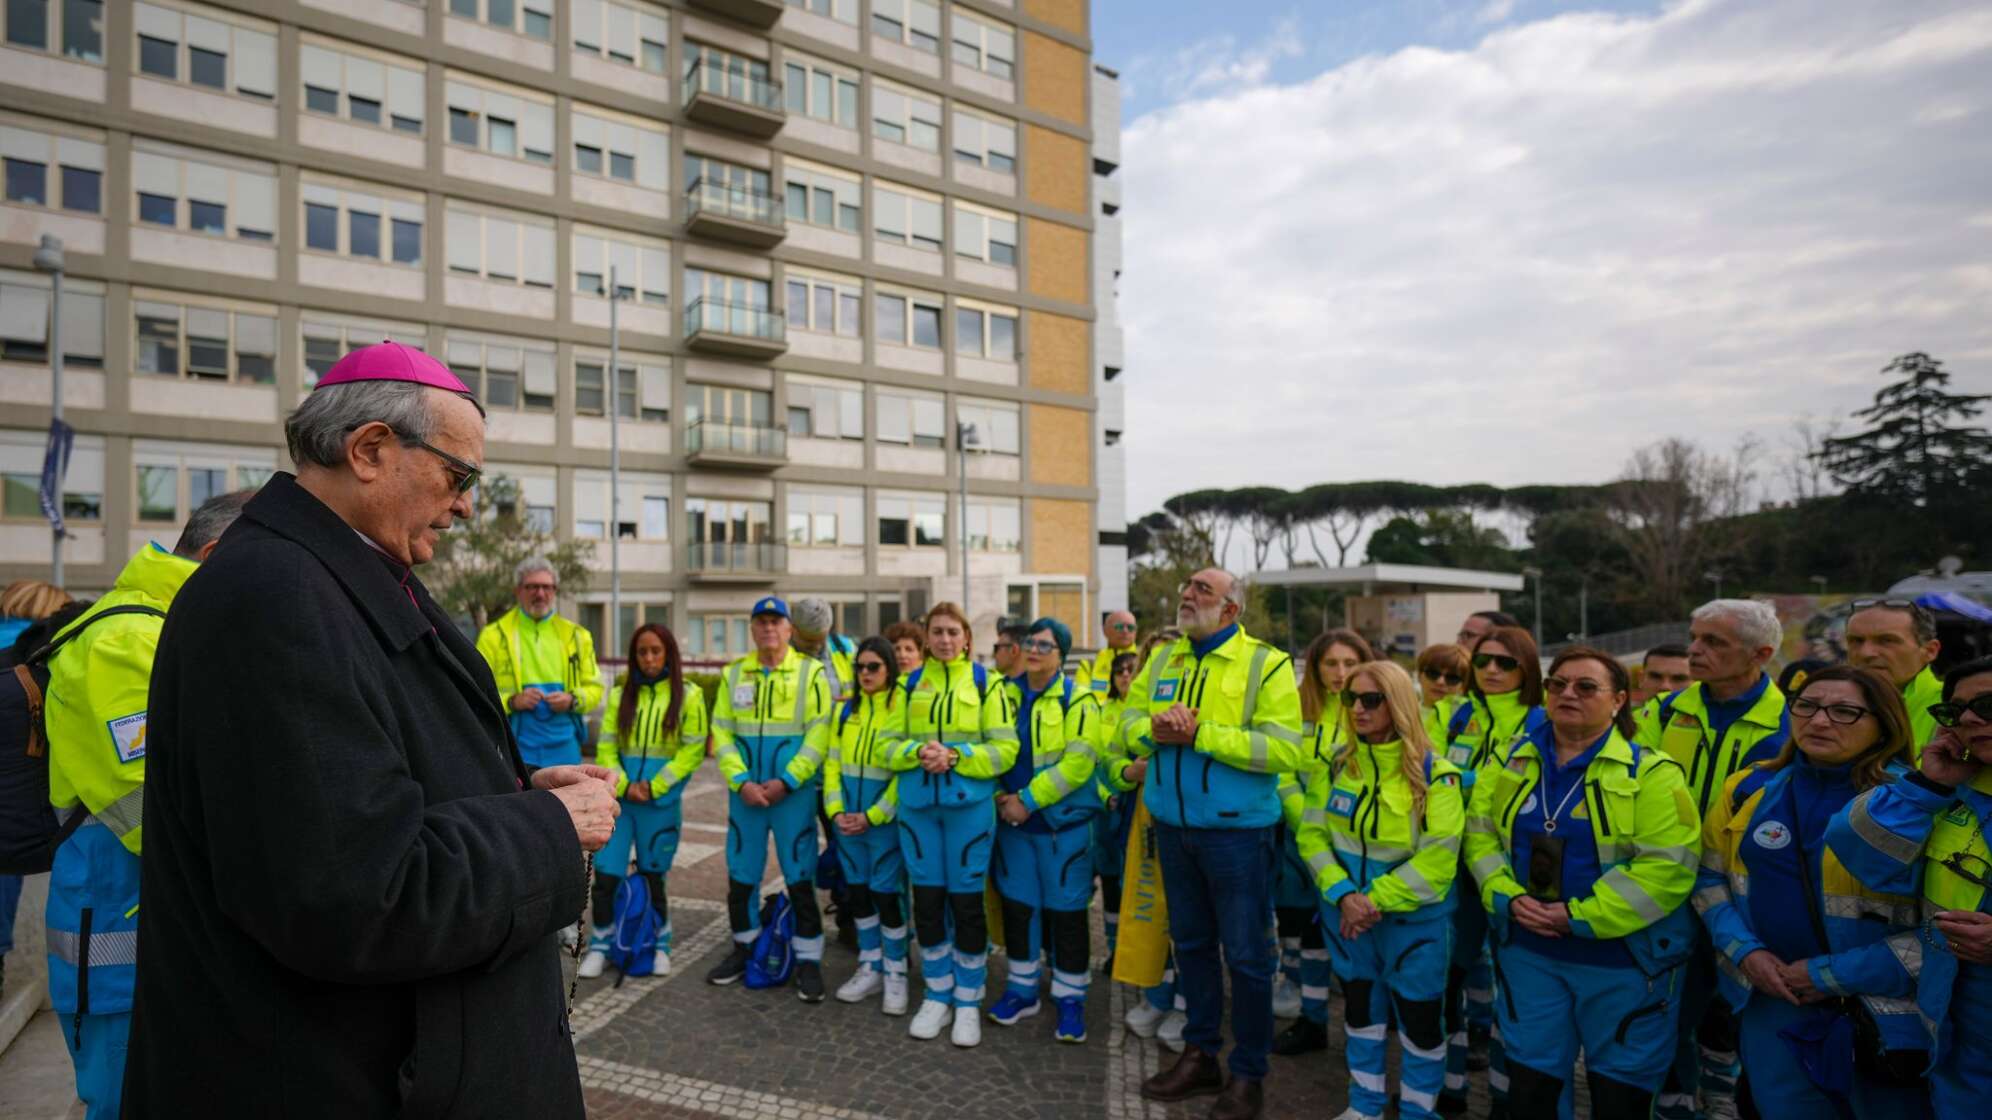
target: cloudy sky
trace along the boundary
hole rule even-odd
[[[1127,331],[1129,510],[1135,516],[1192,487],[1392,477],[1438,482],[1595,481],[1616,475],[1633,447],[1672,434],[1724,448],[1749,431],[1776,447],[1799,415],[1838,416],[1867,402],[1889,357],[1917,348],[1944,358],[1959,390],[1992,391],[1992,7],[1967,0],[1691,0],[1663,3],[1394,0],[1095,0],[1096,60],[1121,70],[1125,80],[1123,320]]]

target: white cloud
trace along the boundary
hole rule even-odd
[[[1298,22],[1291,17],[1281,20],[1270,34],[1255,44],[1241,45],[1232,34],[1211,36],[1163,56],[1149,55],[1136,58],[1121,70],[1124,98],[1132,99],[1138,90],[1155,85],[1167,101],[1175,102],[1206,95],[1221,97],[1263,85],[1280,59],[1301,57],[1303,50]]]
[[[1506,21],[1513,13],[1516,5],[1515,0],[1489,0],[1475,14],[1475,22],[1482,24],[1496,24]]]
[[[1798,413],[1840,414],[1867,401],[1888,358],[1914,348],[1942,356],[1966,389],[1992,390],[1991,148],[1982,108],[1992,90],[1992,11],[1965,1],[1687,0],[1652,18],[1580,13],[1499,29],[1463,52],[1417,48],[1355,60],[1298,85],[1267,85],[1264,51],[1214,50],[1175,79],[1203,92],[1134,121],[1123,138],[1125,254],[1121,312],[1127,328],[1131,513],[1191,487],[1378,477],[1497,482],[1598,480],[1615,475],[1632,446],[1675,433],[1721,448],[1750,428],[1774,439]]]

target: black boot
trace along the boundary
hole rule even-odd
[[[821,1003],[824,999],[825,991],[820,964],[816,961],[797,961],[794,970],[794,981],[798,998],[805,1003]]]
[[[1304,1016],[1296,1020],[1276,1037],[1271,1050],[1276,1055],[1293,1056],[1328,1049],[1328,1032],[1325,1024],[1315,1023]]]

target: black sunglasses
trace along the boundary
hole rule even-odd
[[[1364,709],[1374,709],[1382,707],[1386,702],[1386,696],[1380,691],[1367,691],[1358,693],[1351,690],[1344,690],[1342,694],[1344,704],[1351,704]]]
[[[1580,678],[1573,681],[1557,676],[1551,676],[1543,681],[1543,688],[1549,695],[1560,695],[1568,689],[1573,690],[1580,697],[1589,699],[1604,690],[1605,686],[1596,680],[1589,678]]]
[[[1520,666],[1520,661],[1512,656],[1481,653],[1473,656],[1472,663],[1475,668],[1484,669],[1492,665],[1497,666],[1504,672],[1515,672]]]
[[[1463,683],[1464,678],[1459,674],[1428,669],[1420,673],[1426,680],[1442,682],[1447,685],[1457,686]]]
[[[1959,726],[1966,712],[1975,715],[1983,722],[1992,723],[1992,692],[1978,696],[1967,702],[1952,701],[1931,705],[1927,710],[1939,725],[1949,728]]]
[[[1856,723],[1864,716],[1870,714],[1870,709],[1852,704],[1824,704],[1805,698],[1791,700],[1789,707],[1790,716],[1794,722],[1801,723],[1811,720],[1819,711],[1824,711],[1830,722],[1840,725],[1851,725]]]
[[[855,663],[856,672],[862,673],[883,672],[886,667],[883,663],[875,660],[862,660]]]

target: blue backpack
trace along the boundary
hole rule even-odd
[[[653,971],[656,945],[660,930],[658,915],[652,904],[646,879],[640,874],[625,876],[615,894],[611,938],[607,953],[609,961],[619,972],[614,986],[620,986],[624,978],[650,976]]]
[[[785,894],[777,892],[765,896],[761,914],[761,928],[753,944],[743,983],[748,989],[765,989],[785,985],[791,978],[795,963],[793,950],[794,918],[792,905]]]

